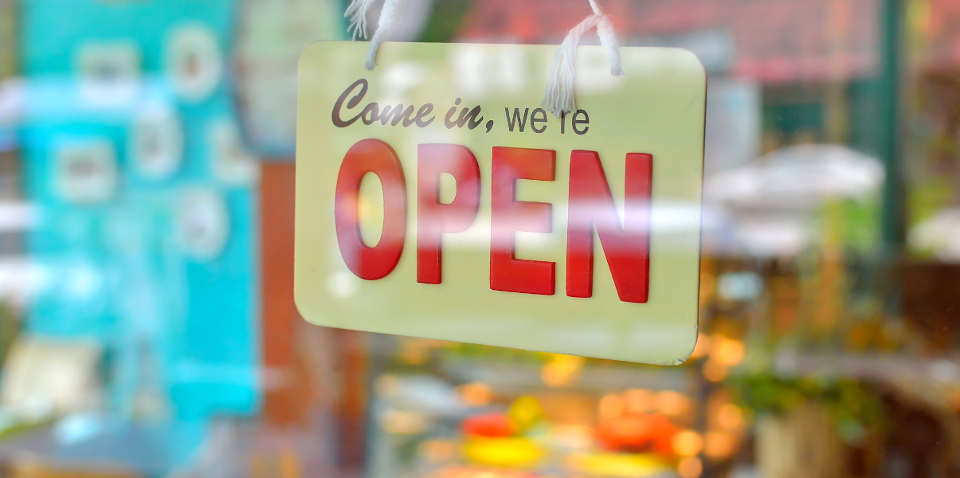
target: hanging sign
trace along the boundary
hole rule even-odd
[[[374,69],[365,69],[366,42],[325,42],[308,47],[300,61],[296,169],[295,300],[307,321],[327,326],[659,364],[680,363],[693,351],[697,335],[700,229],[706,77],[700,62],[688,51],[662,48],[622,48],[623,76],[613,76],[601,47],[579,48],[575,87],[578,110],[556,117],[539,105],[554,49],[548,46],[384,43]]]

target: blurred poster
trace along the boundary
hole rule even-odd
[[[192,0],[188,9],[175,2],[156,0],[132,2],[71,2],[69,15],[64,15],[62,0],[18,1],[22,38],[18,53],[24,74],[23,179],[25,197],[45,219],[32,228],[23,240],[29,258],[43,277],[25,308],[24,328],[37,336],[92,340],[115,359],[110,365],[109,410],[151,419],[167,418],[202,421],[216,414],[247,415],[258,410],[258,350],[254,184],[249,165],[254,163],[236,135],[232,75],[224,60],[231,56],[237,3],[231,0]],[[150,396],[161,396],[170,406],[150,401]]]
[[[761,93],[757,84],[748,80],[720,79],[711,79],[707,95],[705,174],[707,176],[743,165],[758,155],[761,136]]]
[[[296,121],[296,77],[299,54],[305,46],[317,41],[344,38],[346,26],[342,19],[343,9],[341,2],[308,0],[261,0],[242,3],[240,8],[241,18],[235,55],[238,103],[241,122],[245,139],[255,150],[274,156],[289,156],[292,161]]]
[[[296,94],[297,64],[300,54],[306,46],[319,41],[348,39],[346,22],[343,15],[348,1],[289,0],[259,0],[243,2],[240,8],[241,18],[235,56],[238,104],[243,136],[250,147],[268,157],[283,157],[293,161],[296,121]],[[390,34],[391,41],[415,41],[432,15],[434,0],[407,0]],[[379,8],[372,8],[367,25],[376,26]]]

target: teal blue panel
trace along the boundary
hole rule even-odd
[[[232,0],[33,0],[22,2],[21,56],[23,73],[28,78],[26,120],[20,137],[24,148],[26,193],[40,212],[38,224],[28,235],[27,246],[34,261],[44,270],[42,287],[28,308],[28,330],[47,336],[94,339],[108,350],[112,405],[122,413],[130,413],[138,390],[159,388],[167,395],[171,415],[178,420],[203,421],[214,415],[256,413],[260,399],[256,380],[259,352],[256,188],[223,184],[212,175],[208,128],[214,121],[234,120],[231,80],[228,74],[205,99],[193,102],[177,98],[162,72],[167,38],[172,30],[189,22],[202,25],[214,33],[225,58],[229,58],[236,12]],[[183,158],[179,170],[170,178],[160,181],[144,179],[134,171],[127,150],[133,113],[131,107],[91,107],[76,76],[76,54],[85,44],[121,41],[136,47],[142,69],[134,103],[148,101],[168,104],[179,116],[183,133]],[[70,203],[59,198],[54,183],[53,160],[61,145],[94,139],[108,141],[116,151],[120,185],[111,200],[93,205]],[[182,250],[173,236],[181,191],[197,186],[218,192],[226,203],[230,232],[224,251],[213,260],[195,260]]]

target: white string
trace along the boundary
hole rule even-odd
[[[576,67],[576,56],[577,48],[584,34],[592,29],[596,28],[601,45],[607,49],[612,75],[619,76],[623,74],[622,66],[619,52],[619,46],[612,23],[607,16],[601,10],[595,0],[588,0],[593,13],[587,17],[568,32],[555,54],[550,70],[542,105],[559,118],[563,113],[569,113],[576,110],[575,89]]]
[[[588,0],[590,6],[594,14],[600,17],[597,27],[597,31],[601,45],[607,48],[609,60],[611,64],[611,74],[615,76],[620,76],[623,74],[619,49],[619,43],[617,39],[613,25],[608,16],[604,14],[595,0]]]
[[[393,28],[401,0],[384,0],[377,27],[373,34],[368,51],[365,65],[368,70],[372,70],[375,66],[377,53],[386,36]],[[367,16],[370,9],[377,0],[352,0],[346,11],[344,16],[350,18],[350,24],[347,29],[348,33],[352,33],[354,38],[370,38],[367,22]]]
[[[370,8],[375,0],[352,0],[345,12],[344,16],[350,18],[350,24],[347,29],[347,33],[352,33],[353,39],[361,38],[368,39],[367,26],[367,15]]]
[[[576,70],[576,52],[583,35],[592,29],[596,29],[601,45],[607,49],[612,75],[619,76],[623,74],[618,42],[612,23],[607,15],[603,13],[595,0],[588,0],[593,13],[569,31],[556,52],[550,70],[545,94],[542,103],[550,112],[557,116],[576,110],[575,88]],[[377,53],[386,35],[393,29],[401,0],[384,0],[377,27],[372,36],[365,64],[367,69],[372,70],[375,66]],[[344,15],[350,19],[348,30],[356,38],[370,38],[367,20],[369,10],[377,0],[352,0]]]

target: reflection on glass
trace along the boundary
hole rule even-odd
[[[924,477],[960,475],[955,435],[960,399],[957,325],[960,251],[958,43],[960,7],[952,0],[687,0],[600,0],[624,45],[687,47],[705,64],[709,84],[702,221],[694,203],[646,201],[664,157],[603,158],[602,165],[625,163],[636,180],[612,185],[586,149],[572,159],[541,148],[474,149],[426,142],[406,171],[374,130],[339,171],[343,195],[334,212],[341,247],[323,252],[351,267],[322,281],[329,297],[366,306],[357,281],[378,280],[406,260],[417,266],[408,281],[431,288],[450,280],[465,250],[481,250],[485,284],[514,293],[589,296],[596,281],[615,281],[620,300],[644,302],[647,229],[669,231],[663,249],[678,248],[691,231],[702,230],[699,339],[690,359],[679,367],[662,367],[315,327],[302,321],[292,300],[296,123],[296,62],[306,44],[346,37],[342,2],[258,0],[86,2],[0,0],[0,466],[4,476],[517,478],[702,477]],[[406,1],[394,39],[461,43],[450,56],[449,103],[495,93],[515,98],[524,85],[547,77],[513,43],[555,45],[590,9],[582,0]],[[409,89],[429,75],[411,64],[369,72],[390,88],[376,93],[381,104],[403,108],[377,111],[378,122],[417,121]],[[561,176],[557,163],[575,166],[565,204],[536,201]],[[578,87],[594,92],[619,84],[601,68],[583,65]],[[526,129],[537,123],[540,98],[516,98]],[[464,303],[460,308],[480,320],[492,313],[488,303]],[[643,333],[626,317],[621,340]],[[480,155],[499,158],[491,172],[478,165]],[[598,344],[606,338],[585,332],[574,340]],[[569,243],[558,243],[559,224],[569,225]],[[657,116],[638,101],[621,107]],[[493,51],[467,43],[497,43]]]

